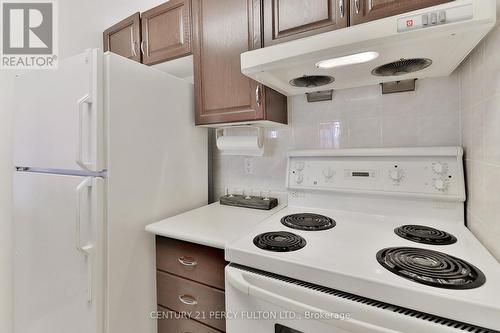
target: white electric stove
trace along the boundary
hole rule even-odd
[[[464,225],[464,208],[465,192],[461,147],[441,147],[436,148],[359,149],[324,151],[302,151],[290,153],[287,170],[288,206],[261,223],[251,232],[226,246],[226,259],[232,263],[226,269],[226,292],[227,332],[297,333],[418,332],[500,332],[500,265]]]

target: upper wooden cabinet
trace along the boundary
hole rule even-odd
[[[348,18],[349,12],[349,0],[310,0],[306,1],[300,0],[263,0],[264,26],[264,45],[267,46],[324,32],[346,27],[349,22]]]
[[[188,55],[191,53],[191,0],[171,0],[163,4],[147,11],[142,14],[142,41],[143,63],[149,65]]]
[[[448,2],[454,1],[452,0],[351,0],[350,9],[350,24],[354,25],[403,13]]]
[[[286,97],[255,82],[241,73],[240,54],[249,50],[262,47],[261,12],[261,0],[193,0],[193,45],[196,113],[196,124],[201,125],[261,120],[268,120],[281,123],[287,123]]]
[[[136,13],[109,28],[103,33],[104,51],[109,51],[139,62],[141,62],[141,53],[139,49],[141,38],[141,34],[140,13]]]

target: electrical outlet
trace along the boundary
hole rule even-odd
[[[253,175],[254,173],[254,162],[253,158],[245,158],[244,161],[244,170],[245,174],[249,175]]]

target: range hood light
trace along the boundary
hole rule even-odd
[[[327,69],[344,66],[356,64],[365,63],[373,60],[379,57],[379,53],[375,52],[364,52],[362,53],[358,53],[346,56],[334,58],[326,60],[321,61],[316,63],[316,67],[322,69]]]

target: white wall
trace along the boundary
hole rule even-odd
[[[104,22],[106,27],[111,26],[125,18],[137,12],[143,12],[163,3],[167,0],[105,0],[102,4],[105,15],[105,20]]]
[[[4,72],[0,71],[0,296],[0,332],[12,332],[12,302],[13,298],[12,289],[12,261],[13,257],[12,246],[12,231],[13,227],[11,215],[11,174],[12,170],[11,155],[11,134],[12,103],[14,74],[11,72]]]
[[[102,48],[102,35],[104,24],[103,2],[99,0],[59,0],[59,57],[62,59],[82,52],[87,48],[93,48],[97,47]]]
[[[11,150],[12,143],[11,138],[12,130],[14,73],[10,71],[0,71],[0,332],[12,333],[12,306],[13,302],[12,287],[12,263],[13,255],[12,251],[13,227],[11,215],[11,199],[12,195],[11,182],[12,169]],[[82,52],[85,48],[102,46],[102,39],[101,35],[104,25],[104,14],[102,10],[102,3],[98,0],[59,0],[59,55],[60,59]]]
[[[244,157],[236,156],[221,156],[214,147],[213,163],[215,199],[224,194],[225,188],[242,189],[272,190],[285,191],[286,154],[289,150],[300,149],[324,149],[369,147],[421,146],[460,145],[459,98],[458,74],[449,77],[428,79],[417,81],[416,91],[396,94],[382,95],[380,85],[336,91],[332,101],[307,103],[304,95],[289,98],[289,126],[266,129],[266,152],[264,157],[252,158],[254,167],[253,174],[244,174]]]

